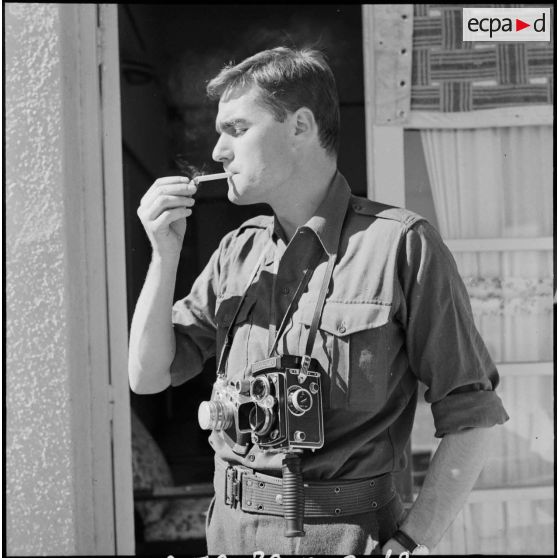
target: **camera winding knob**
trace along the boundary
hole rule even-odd
[[[304,414],[312,408],[313,400],[311,393],[305,388],[295,386],[290,389],[288,395],[288,406],[292,413],[299,416]]]

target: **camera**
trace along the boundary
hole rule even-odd
[[[315,359],[290,355],[283,355],[256,362],[251,367],[251,378],[227,382],[222,376],[214,384],[211,400],[201,403],[198,413],[198,420],[202,429],[219,431],[228,445],[239,455],[245,455],[253,442],[262,450],[288,452],[306,449],[320,449],[324,442],[321,367]]]
[[[198,421],[201,428],[205,430],[214,430],[220,432],[226,442],[234,452],[240,455],[245,455],[250,448],[252,431],[250,426],[249,417],[254,405],[250,397],[250,384],[248,380],[227,381],[224,377],[219,376],[214,384],[210,401],[205,401],[200,404],[198,411]]]
[[[252,433],[252,441],[262,449],[288,451],[300,449],[318,449],[323,446],[324,440],[321,375],[316,359],[309,359],[307,371],[303,365],[301,356],[280,356],[261,361],[252,365],[252,377],[250,383],[250,396],[255,405],[248,416]]]
[[[317,360],[304,356],[283,355],[256,362],[250,366],[250,378],[227,381],[224,373],[219,372],[213,388],[211,400],[202,402],[198,411],[198,420],[202,429],[217,431],[236,454],[245,455],[254,443],[263,451],[280,452],[284,454],[282,465],[282,491],[284,516],[286,522],[285,537],[304,537],[304,489],[300,454],[305,449],[317,450],[324,445],[324,436],[322,393],[322,370]]]

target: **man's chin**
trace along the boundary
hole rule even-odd
[[[228,200],[232,203],[236,205],[242,206],[243,205],[249,205],[253,203],[246,196],[238,195],[230,190],[229,188],[228,195]]]
[[[237,205],[241,197],[233,178],[232,177],[228,179],[228,189],[227,193],[229,201]]]
[[[234,182],[229,180],[229,186],[227,194],[230,202],[236,205],[249,205],[257,202],[251,200],[249,195],[244,191],[238,189],[234,183]]]
[[[241,203],[241,197],[234,187],[229,187],[229,188],[227,192],[227,196],[229,201],[234,204],[240,205]]]

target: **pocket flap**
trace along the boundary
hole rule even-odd
[[[359,303],[331,302],[327,301],[324,307],[320,323],[319,328],[332,334],[338,336],[343,336],[350,335],[357,332],[382,326],[388,323],[390,314],[391,306],[374,303]],[[301,311],[301,315],[300,322],[310,327],[313,318],[316,301],[305,304]]]
[[[217,302],[216,315],[216,322],[219,327],[228,328],[240,302],[242,296],[230,296],[228,297],[219,299]],[[239,325],[247,321],[250,315],[252,308],[256,302],[256,298],[251,296],[247,296],[243,302],[235,321],[235,325]]]

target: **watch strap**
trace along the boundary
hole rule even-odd
[[[415,542],[412,538],[402,531],[398,530],[390,537],[395,540],[411,553],[420,545]]]

